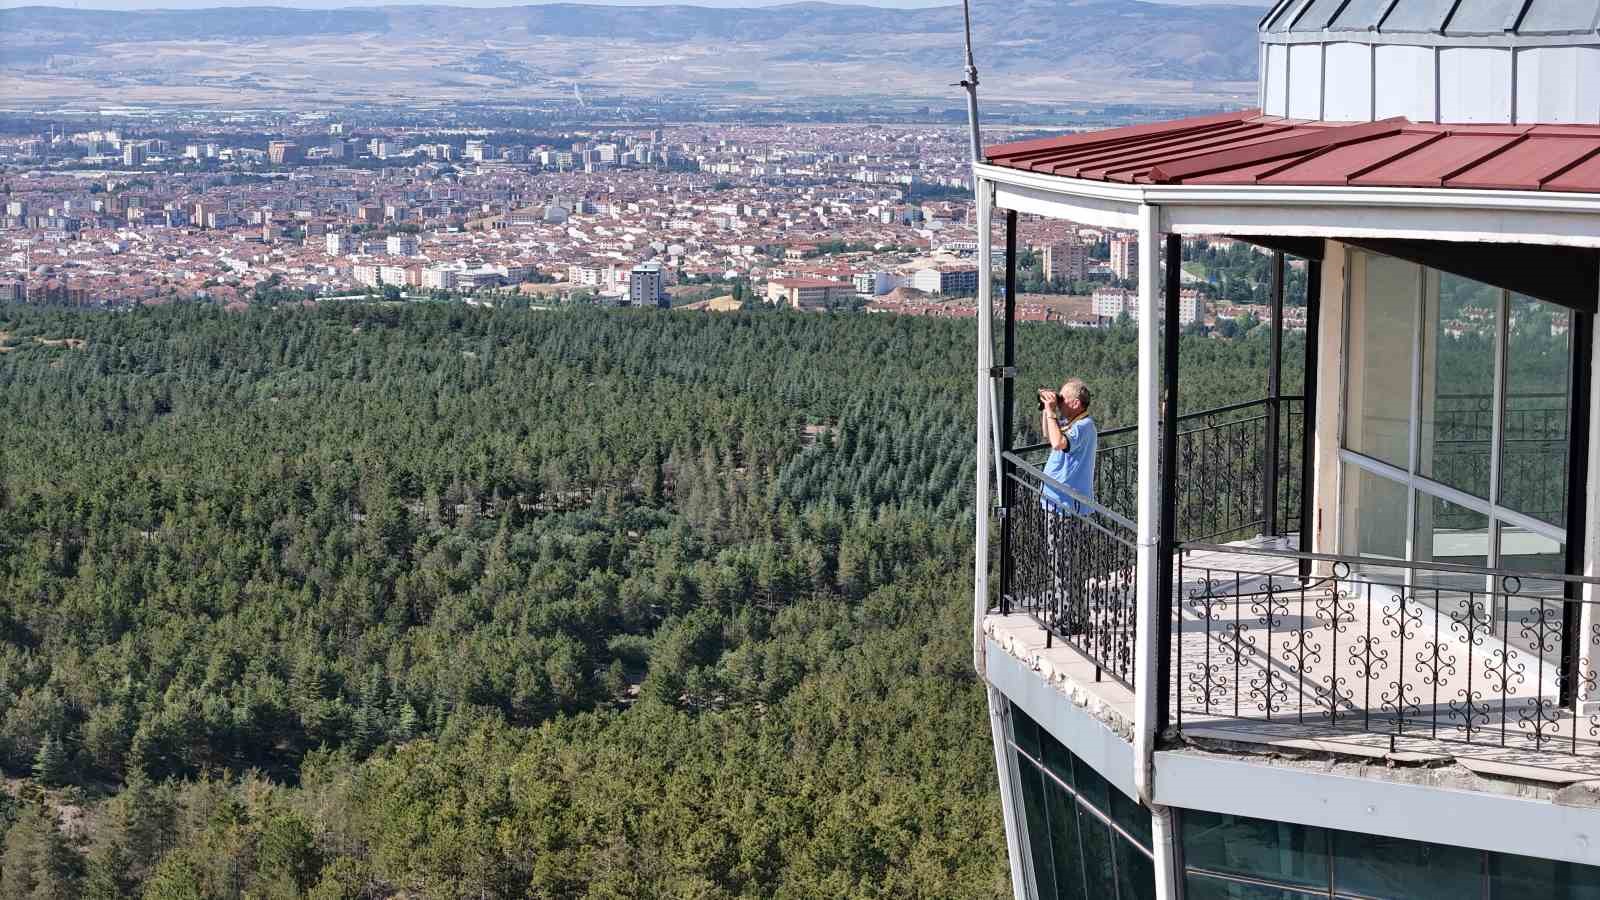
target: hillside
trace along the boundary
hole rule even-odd
[[[536,99],[568,96],[575,82],[590,96],[708,98],[769,102],[798,98],[874,97],[947,100],[961,61],[961,14],[957,6],[910,10],[818,3],[719,10],[689,5],[641,7],[565,4],[479,9],[439,6],[397,6],[320,10],[245,7],[130,12],[39,7],[0,9],[0,92],[15,102],[183,103],[311,103]],[[987,97],[1042,102],[1077,101],[1214,105],[1247,94],[1257,60],[1251,35],[1259,9],[1242,6],[1174,6],[1130,0],[1023,0],[1013,3],[977,2],[974,34]]]

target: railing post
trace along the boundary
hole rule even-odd
[[[1587,415],[1591,407],[1590,362],[1595,341],[1594,315],[1574,310],[1571,314],[1572,355],[1568,419],[1569,459],[1566,529],[1567,574],[1585,575],[1588,540],[1588,481],[1595,474],[1589,469],[1590,437]],[[1564,590],[1559,706],[1572,708],[1578,699],[1585,630],[1582,620],[1587,598],[1580,587],[1568,582]]]
[[[1017,245],[1018,213],[1013,210],[1006,210],[1005,283],[1004,306],[1000,441],[1003,453],[1013,450],[1015,438],[1014,406],[1015,402],[1015,308],[1017,292]],[[1009,616],[1014,585],[1011,513],[1015,491],[1011,476],[1015,467],[1003,455],[1000,476],[1000,549],[1000,601],[1002,614]]]
[[[1281,367],[1285,265],[1284,252],[1274,250],[1272,256],[1272,271],[1270,301],[1270,344],[1264,451],[1265,455],[1263,497],[1264,535],[1278,536],[1280,407],[1281,403]]]
[[[1170,721],[1170,694],[1176,525],[1176,457],[1177,451],[1180,330],[1178,294],[1181,282],[1181,236],[1169,233],[1166,237],[1166,304],[1164,310],[1163,408],[1161,413],[1159,544],[1158,558],[1160,563],[1156,644],[1158,676],[1156,691],[1156,735],[1165,731]]]
[[[1315,455],[1313,446],[1317,411],[1316,402],[1318,387],[1318,355],[1322,261],[1318,259],[1307,259],[1306,322],[1304,377],[1301,406],[1303,427],[1300,464],[1301,478],[1297,549],[1302,551],[1315,550],[1313,537],[1315,505],[1311,492],[1314,482]],[[1301,579],[1310,577],[1312,560],[1302,559],[1298,564]]]

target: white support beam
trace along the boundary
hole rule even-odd
[[[977,409],[976,424],[974,605],[972,631],[974,667],[981,676],[985,673],[985,657],[982,624],[987,611],[989,592],[989,577],[990,457],[992,450],[991,369],[993,365],[992,306],[993,280],[991,258],[991,239],[993,208],[992,184],[980,178],[976,182],[977,203],[978,289],[976,392]]]
[[[1162,247],[1158,227],[1159,208],[1142,206],[1138,231],[1139,306],[1138,310],[1137,435],[1135,710],[1135,785],[1141,800],[1150,806],[1158,678],[1157,631],[1159,627],[1160,591],[1159,513],[1160,487],[1158,468],[1160,437],[1159,411],[1161,374],[1160,329]]]
[[[1600,341],[1591,341],[1591,359],[1573,361],[1575,365],[1588,367],[1590,381],[1588,407],[1583,413],[1587,416],[1588,438],[1588,454],[1585,491],[1585,520],[1587,524],[1582,547],[1583,575],[1590,577],[1600,576],[1600,366],[1596,357]],[[1600,592],[1593,583],[1584,583],[1580,590],[1582,605],[1577,639],[1581,647],[1578,662],[1578,684],[1575,696],[1580,717],[1600,712],[1600,688],[1587,682],[1584,677],[1600,671],[1600,648],[1589,636],[1600,635]],[[1575,423],[1583,423],[1584,419],[1574,416]]]
[[[1027,851],[1021,838],[1021,824],[1016,807],[1018,794],[1015,788],[1017,776],[1011,764],[1012,756],[1006,744],[1009,731],[1005,715],[1007,700],[1003,692],[990,685],[986,691],[999,787],[1002,801],[1003,823],[1007,846],[1014,900],[1030,900],[1031,891],[1023,854]]]

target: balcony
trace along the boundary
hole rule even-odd
[[[1600,777],[1600,716],[1576,701],[1600,693],[1600,674],[1588,661],[1600,648],[1600,616],[1590,614],[1583,589],[1599,580],[1530,569],[1310,552],[1297,549],[1311,512],[1301,507],[1311,463],[1301,397],[1283,397],[1227,406],[1178,418],[1173,459],[1174,531],[1160,617],[1170,628],[1155,641],[1162,681],[1158,707],[1169,737],[1200,746],[1258,745],[1418,763],[1451,758],[1475,772],[1564,783]],[[1021,620],[1034,629],[1036,650],[1055,650],[1053,669],[1091,692],[1120,718],[1133,721],[1138,641],[1136,607],[1135,430],[1117,429],[1102,433],[1094,499],[1077,497],[1077,513],[1053,508],[1041,492],[1072,493],[1040,471],[1041,444],[1002,454],[1005,521],[1001,540],[999,612],[1013,637]],[[1537,456],[1564,452],[1565,415],[1547,395],[1516,396],[1503,417],[1504,446],[1517,471],[1546,472]],[[1441,479],[1482,464],[1492,428],[1483,396],[1442,396],[1436,455]],[[1434,517],[1432,529],[1457,544],[1473,539],[1473,521],[1459,509]],[[1535,476],[1517,488],[1522,497],[1542,496],[1553,515],[1562,510],[1566,487]]]

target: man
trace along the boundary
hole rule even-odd
[[[1045,389],[1038,390],[1042,420],[1041,429],[1052,449],[1044,468],[1044,473],[1082,497],[1093,501],[1095,456],[1097,448],[1097,427],[1089,415],[1090,392],[1082,380],[1074,378],[1066,381],[1058,392]],[[1046,484],[1043,488],[1042,505],[1045,509],[1075,513],[1080,511],[1080,503],[1071,496]]]

